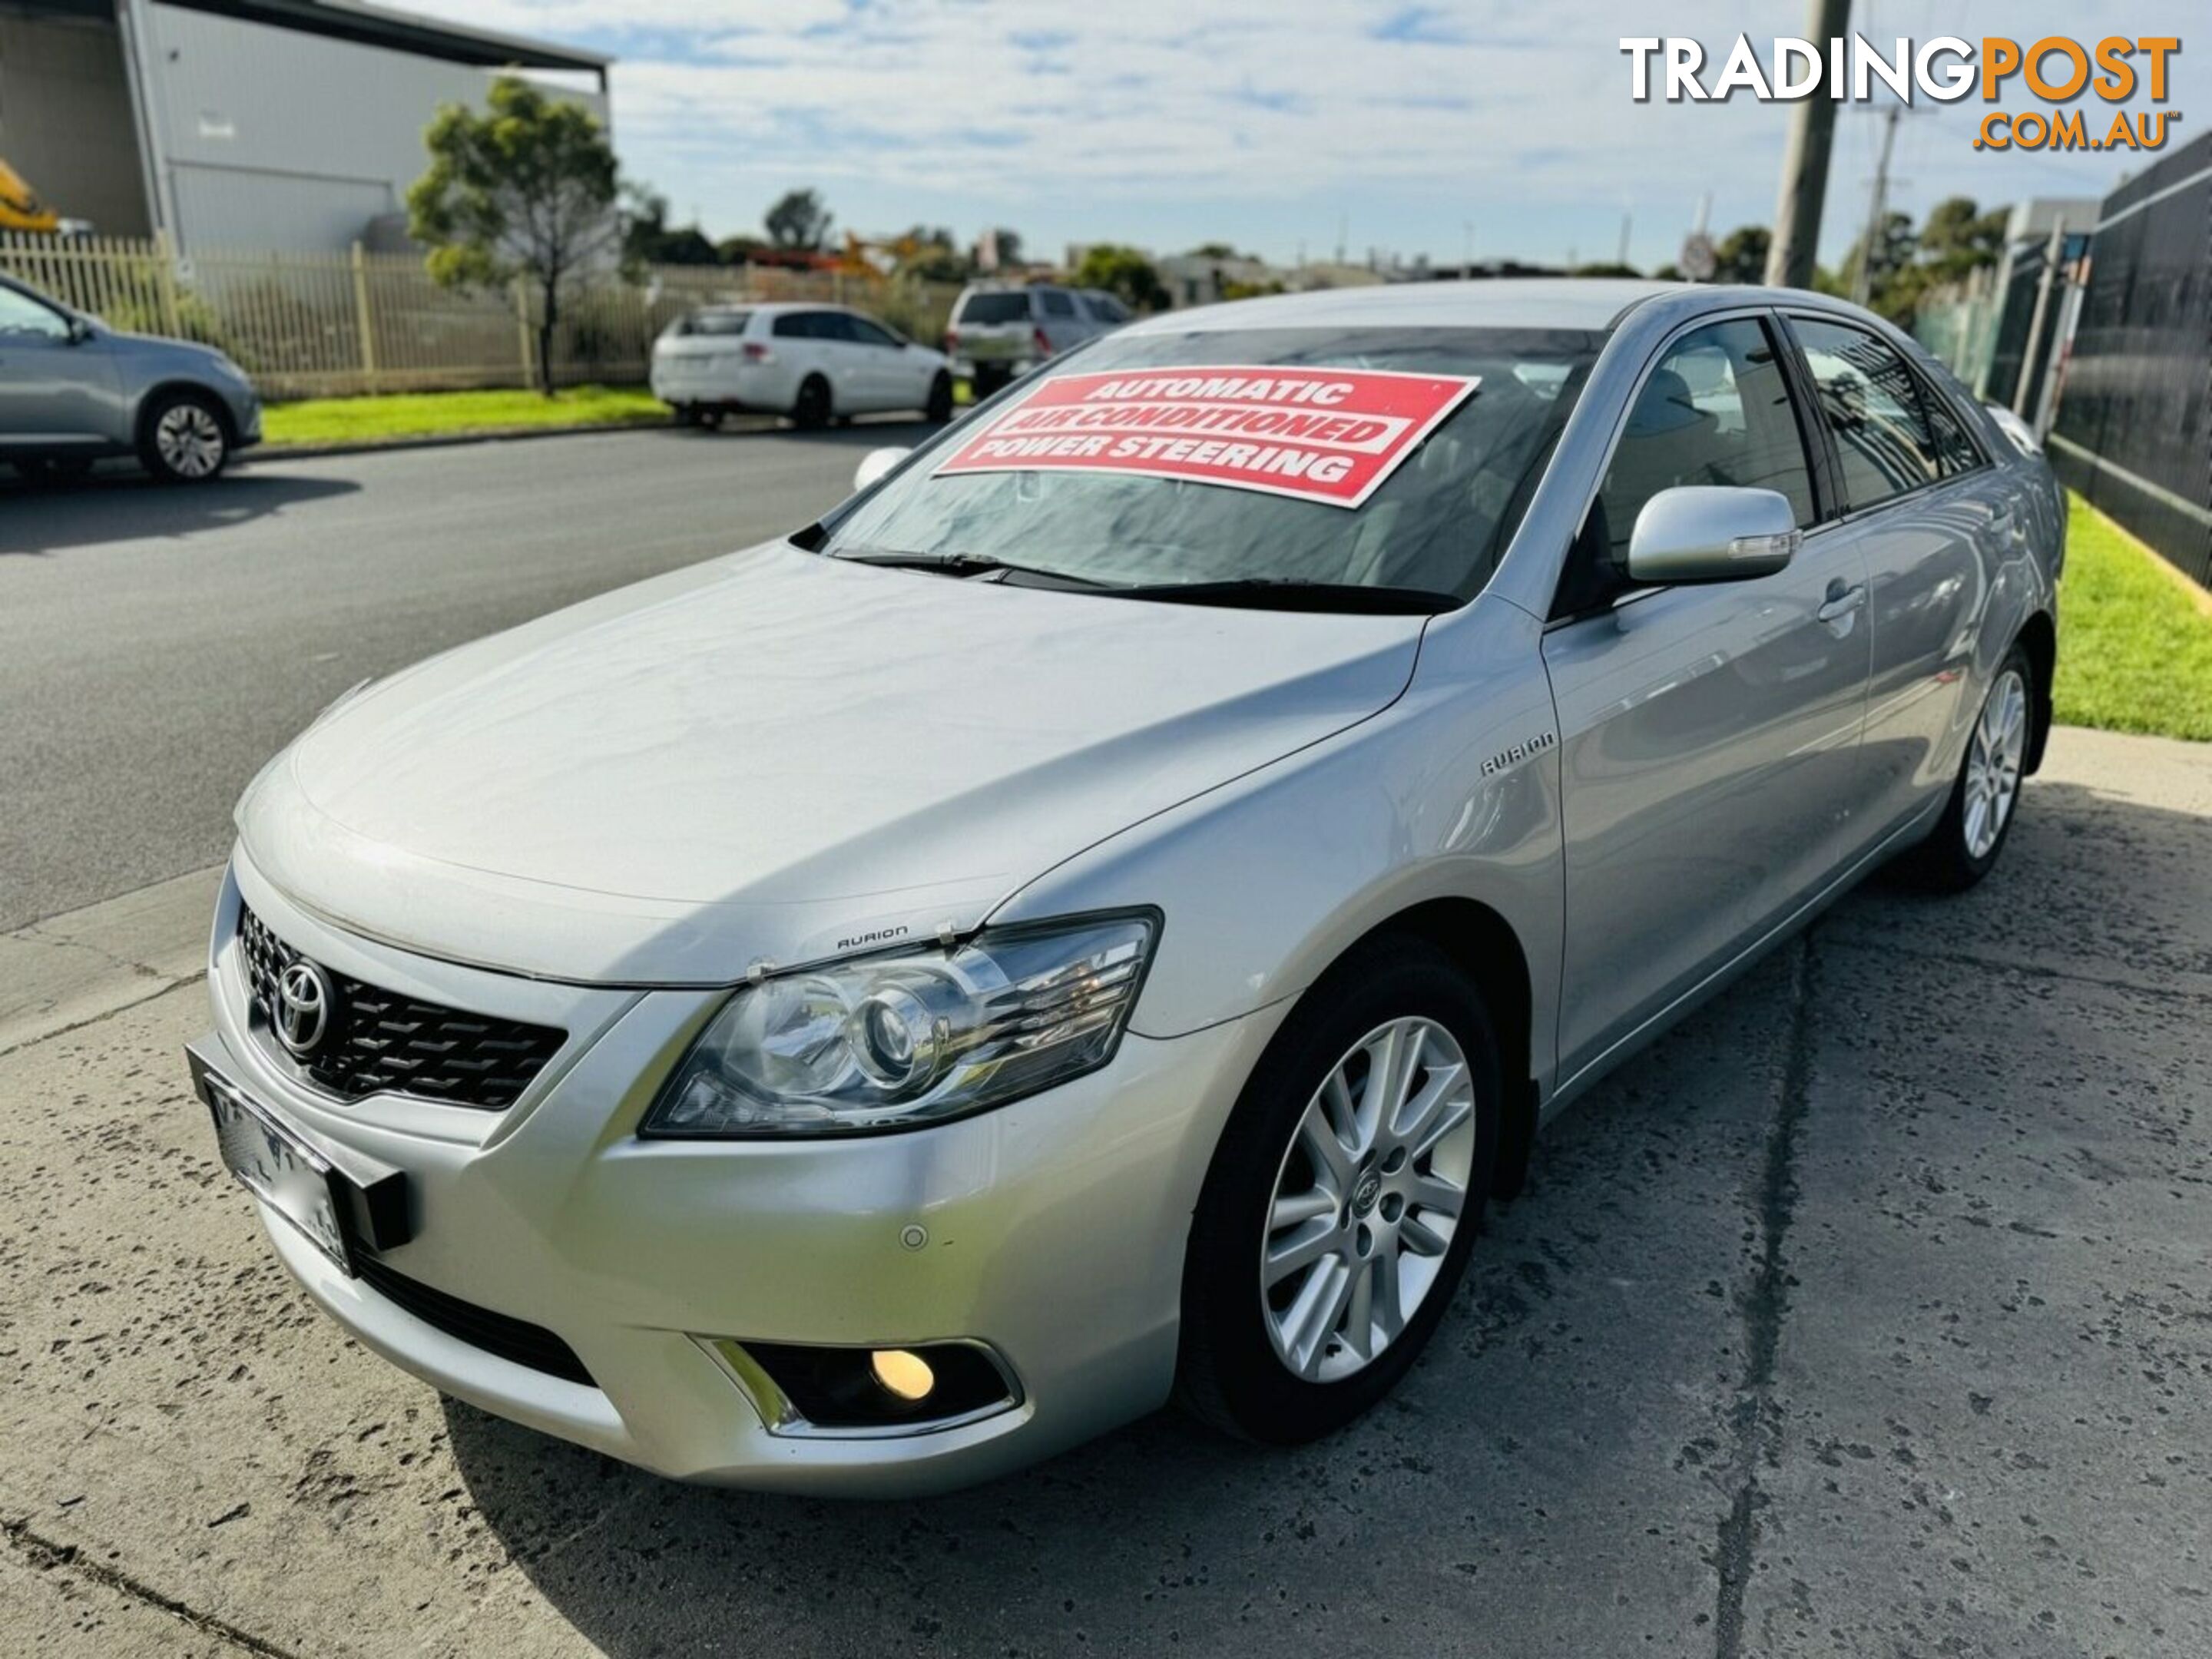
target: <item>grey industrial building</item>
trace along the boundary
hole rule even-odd
[[[0,0],[0,152],[56,210],[106,235],[144,236],[165,230],[178,249],[326,250],[391,244],[404,217],[405,190],[427,166],[422,132],[441,103],[482,103],[492,72],[511,67],[545,80],[609,118],[605,57],[340,0]]]

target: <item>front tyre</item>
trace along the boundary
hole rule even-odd
[[[228,422],[215,401],[206,394],[186,389],[166,392],[155,400],[142,417],[138,451],[143,465],[157,481],[167,483],[198,483],[210,482],[220,475],[228,462],[232,448]]]
[[[1978,883],[1996,864],[2015,817],[2035,698],[2033,666],[2024,649],[2015,642],[1994,676],[1970,739],[1944,813],[1929,838],[1905,857],[1905,872],[1920,884],[1935,891],[1961,892]]]
[[[954,386],[950,374],[940,371],[932,380],[924,409],[925,419],[933,424],[943,424],[951,422],[954,409]]]
[[[1435,946],[1412,936],[1386,936],[1357,950],[1306,994],[1255,1070],[1223,1134],[1194,1217],[1185,1274],[1178,1395],[1197,1416],[1234,1434],[1269,1443],[1297,1443],[1331,1431],[1363,1413],[1395,1386],[1431,1338],[1462,1274],[1491,1182],[1504,1098],[1497,1039],[1476,988]]]

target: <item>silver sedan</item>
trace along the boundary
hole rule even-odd
[[[676,1476],[849,1495],[920,1491],[989,1477],[1178,1399],[1229,1432],[1276,1443],[1326,1434],[1385,1395],[1447,1317],[1486,1204],[1516,1190],[1534,1135],[1597,1078],[1884,862],[1961,890],[1998,860],[2048,730],[2063,515],[2050,469],[1907,339],[1864,312],[1801,292],[1577,282],[1421,285],[1254,301],[1136,324],[1016,383],[914,453],[872,457],[855,497],[791,537],[596,599],[362,688],[321,716],[249,788],[212,938],[213,1029],[191,1054],[222,1145],[288,1268],[368,1346],[483,1407]]]

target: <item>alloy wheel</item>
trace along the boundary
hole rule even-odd
[[[208,410],[196,404],[180,403],[162,412],[157,422],[155,434],[156,448],[165,465],[179,478],[198,479],[210,476],[222,463],[225,444],[221,426]]]
[[[1297,1377],[1316,1383],[1333,1382],[1367,1367],[1399,1337],[1435,1284],[1468,1202],[1478,1129],[1474,1090],[1466,1055],[1448,1029],[1430,1018],[1406,1018],[1387,1023],[1366,1035],[1336,1063],[1305,1108],[1278,1172],[1261,1245],[1260,1284],[1264,1324],[1277,1356]]]
[[[2024,679],[2017,670],[2008,668],[1999,678],[1987,698],[1971,742],[1966,773],[1961,821],[1966,854],[1976,861],[1989,856],[2012,813],[2021,780],[2029,703]]]

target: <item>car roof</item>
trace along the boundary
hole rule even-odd
[[[1122,331],[1126,333],[1227,331],[1280,326],[1566,328],[1602,331],[1613,326],[1626,312],[1659,296],[1698,291],[1688,284],[1621,279],[1503,278],[1376,284],[1262,297],[1157,314]]]

